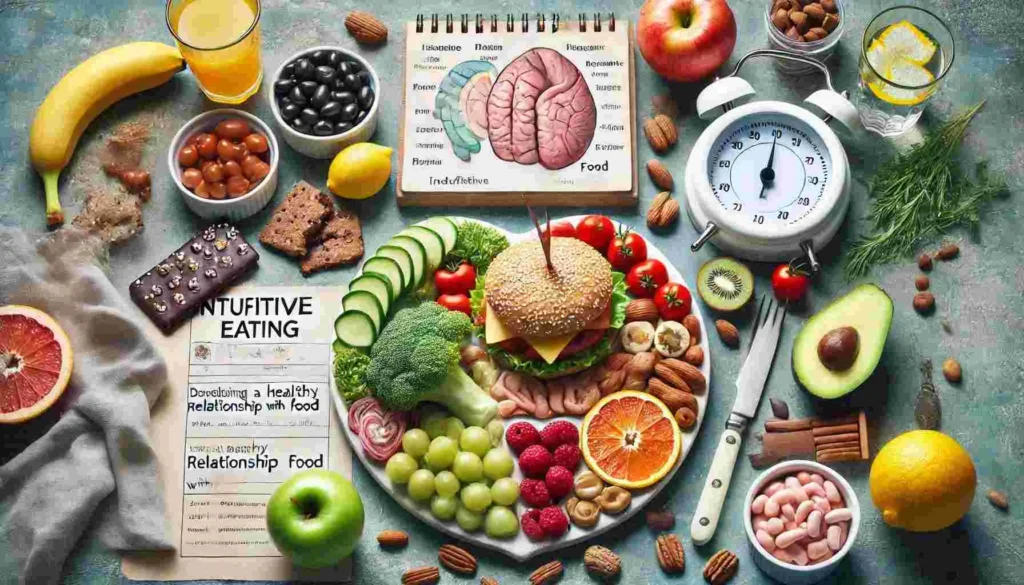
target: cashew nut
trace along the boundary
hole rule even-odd
[[[574,524],[582,528],[588,528],[597,524],[601,511],[600,507],[593,502],[579,499],[575,497],[570,497],[566,503],[566,510],[570,518]]]
[[[574,491],[577,498],[587,501],[593,500],[599,496],[605,488],[604,483],[599,476],[588,470],[581,473],[576,479],[574,487]]]
[[[609,514],[618,514],[627,508],[631,502],[631,493],[626,489],[616,486],[607,486],[594,501],[601,507],[601,510]]]

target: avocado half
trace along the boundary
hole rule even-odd
[[[838,398],[856,389],[872,374],[879,362],[892,321],[893,303],[885,291],[873,284],[863,284],[837,299],[807,320],[795,339],[792,357],[793,372],[799,383],[811,394],[824,399]],[[845,371],[833,371],[824,366],[818,355],[818,343],[827,332],[840,327],[854,327],[859,335],[859,351],[853,364]]]

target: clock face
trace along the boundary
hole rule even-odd
[[[832,158],[822,139],[810,125],[793,116],[776,112],[762,112],[744,116],[729,124],[712,144],[708,161],[707,174],[713,195],[722,209],[722,214],[732,223],[757,231],[772,227],[779,228],[797,223],[808,216],[823,200],[834,174]]]

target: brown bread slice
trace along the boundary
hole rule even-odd
[[[307,254],[307,246],[322,230],[325,222],[333,213],[333,203],[329,195],[322,192],[304,181],[299,181],[283,201],[275,210],[270,220],[261,233],[259,238],[260,242],[291,256],[302,257]]]
[[[341,209],[327,222],[320,235],[320,242],[313,247],[308,256],[301,262],[301,270],[304,275],[308,275],[320,270],[354,263],[362,257],[364,252],[364,245],[361,233],[360,218],[350,211]]]

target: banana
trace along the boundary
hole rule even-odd
[[[84,130],[97,116],[114,103],[130,95],[162,85],[186,66],[183,57],[177,48],[157,42],[135,42],[108,49],[91,57],[67,73],[51,90],[37,111],[30,131],[30,158],[34,167],[41,176],[45,187],[47,223],[52,226],[61,224],[64,220],[58,192],[58,177],[63,168],[67,165]]]

